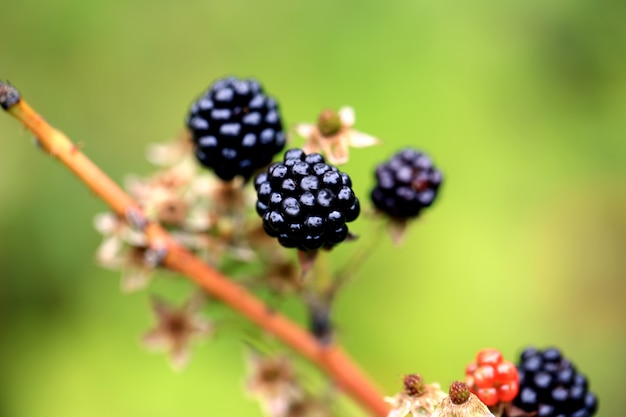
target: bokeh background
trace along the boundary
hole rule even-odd
[[[313,121],[320,109],[348,104],[357,108],[357,128],[383,138],[382,148],[354,150],[348,169],[362,198],[371,189],[373,165],[406,144],[428,151],[447,177],[438,205],[413,226],[404,246],[395,249],[385,237],[356,281],[341,295],[335,311],[342,342],[388,395],[398,391],[401,374],[415,371],[446,385],[461,374],[479,348],[493,345],[513,359],[527,345],[560,347],[589,378],[600,399],[600,416],[621,416],[626,405],[622,384],[626,367],[626,2],[615,0],[524,1],[460,0],[268,2],[234,1],[21,0],[3,3],[0,48],[0,77],[10,80],[49,121],[66,132],[118,182],[129,173],[150,173],[144,154],[147,144],[167,140],[179,131],[188,103],[213,80],[226,74],[257,77],[279,100],[285,122]],[[93,215],[106,207],[64,169],[32,146],[30,135],[9,117],[0,116],[0,413],[1,417],[154,416],[261,415],[257,404],[242,395],[244,364],[240,340],[226,335],[195,349],[191,366],[184,373],[173,373],[163,356],[145,353],[138,340],[153,321],[148,309],[149,291],[124,297],[119,290],[119,274],[98,268],[92,259],[100,238],[92,227]],[[365,217],[353,229],[360,234],[373,233]],[[303,316],[297,304],[288,304],[291,314]],[[177,283],[174,299],[185,291]]]

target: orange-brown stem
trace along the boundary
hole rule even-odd
[[[386,417],[388,408],[383,401],[379,391],[342,350],[338,345],[323,346],[304,329],[284,315],[274,312],[266,305],[246,289],[232,282],[218,271],[213,269],[179,244],[159,225],[153,222],[146,222],[144,230],[152,249],[164,250],[166,254],[163,265],[188,277],[209,293],[218,298],[251,321],[275,336],[307,358],[328,374],[344,391],[373,415]],[[127,219],[131,213],[133,218],[143,217],[143,213],[138,204],[92,162],[61,132],[55,129],[48,123],[21,98],[15,103],[10,105],[6,110],[24,124],[37,138],[44,149],[59,160],[72,171],[119,215]]]

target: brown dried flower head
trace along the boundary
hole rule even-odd
[[[410,415],[413,417],[427,417],[433,415],[436,408],[447,395],[441,390],[439,384],[435,383],[429,384],[425,383],[419,374],[407,374],[403,380],[404,390],[393,397],[384,398],[387,403],[391,404],[392,408],[388,414],[388,417],[403,417]]]
[[[304,393],[296,378],[295,372],[291,361],[285,356],[262,356],[255,353],[250,356],[250,373],[246,384],[249,392],[254,396],[258,397],[268,415],[273,416],[287,416],[291,407],[296,403],[302,401],[304,397]]]
[[[174,307],[157,298],[152,299],[152,308],[157,320],[156,325],[144,336],[143,340],[147,347],[154,350],[164,350],[169,353],[172,366],[177,370],[184,368],[189,359],[189,347],[192,341],[212,334],[214,330],[213,323],[199,313],[204,302],[204,296],[200,293],[196,293],[181,307]]]
[[[495,417],[486,405],[480,401],[480,399],[469,391],[469,387],[464,383],[456,380],[450,387],[450,395],[443,399],[440,405],[431,416],[434,417]]]

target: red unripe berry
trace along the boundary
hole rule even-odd
[[[493,387],[495,382],[495,372],[494,367],[488,365],[479,366],[474,373],[474,382],[476,387],[480,388],[484,388]]]
[[[495,369],[496,370],[495,375],[495,380],[499,383],[505,383],[516,380],[519,380],[519,377],[517,368],[512,362],[508,361],[503,361],[497,365]]]
[[[503,358],[501,353],[497,350],[492,348],[487,348],[482,350],[477,354],[476,361],[479,365],[496,365],[501,362],[502,362]]]
[[[517,395],[519,391],[519,384],[516,379],[509,382],[501,385],[497,389],[500,401],[507,402],[512,401]]]
[[[488,406],[494,406],[498,404],[499,400],[497,389],[492,387],[487,388],[479,388],[476,394],[483,403]]]
[[[479,397],[482,402],[488,406],[494,406],[501,402],[510,402],[516,397],[519,391],[519,375],[517,367],[510,361],[503,360],[502,354],[495,349],[490,348],[479,351],[475,362],[468,365],[465,370],[466,375],[465,379],[471,391]]]

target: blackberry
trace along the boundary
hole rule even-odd
[[[434,167],[430,158],[424,153],[411,148],[406,148],[396,153],[390,160],[377,166],[375,174],[377,184],[371,193],[371,200],[378,209],[395,219],[407,219],[417,217],[422,209],[431,206],[435,199],[443,178],[441,172]]]
[[[290,149],[285,154],[283,162],[272,164],[267,171],[256,176],[255,183],[258,200],[256,204],[257,213],[262,217],[264,228],[268,235],[278,238],[280,244],[289,248],[297,248],[303,251],[312,251],[321,248],[329,249],[346,239],[349,234],[347,223],[355,220],[360,212],[360,204],[351,187],[351,181],[348,175],[340,171],[335,167],[326,163],[324,157],[317,153],[306,154],[300,149]]]
[[[524,350],[521,355],[518,367],[520,378],[520,391],[512,404],[528,413],[536,413],[536,417],[551,417],[555,416],[578,417],[591,417],[597,412],[597,397],[589,391],[586,377],[577,371],[573,364],[555,348],[540,350],[532,347]]]
[[[217,81],[191,105],[188,115],[186,125],[190,129],[195,147],[195,156],[201,164],[212,169],[220,179],[227,181],[239,175],[248,180],[255,171],[269,164],[274,156],[283,149],[286,141],[277,104],[274,99],[266,95],[258,82],[253,80],[245,80],[229,77]]]

